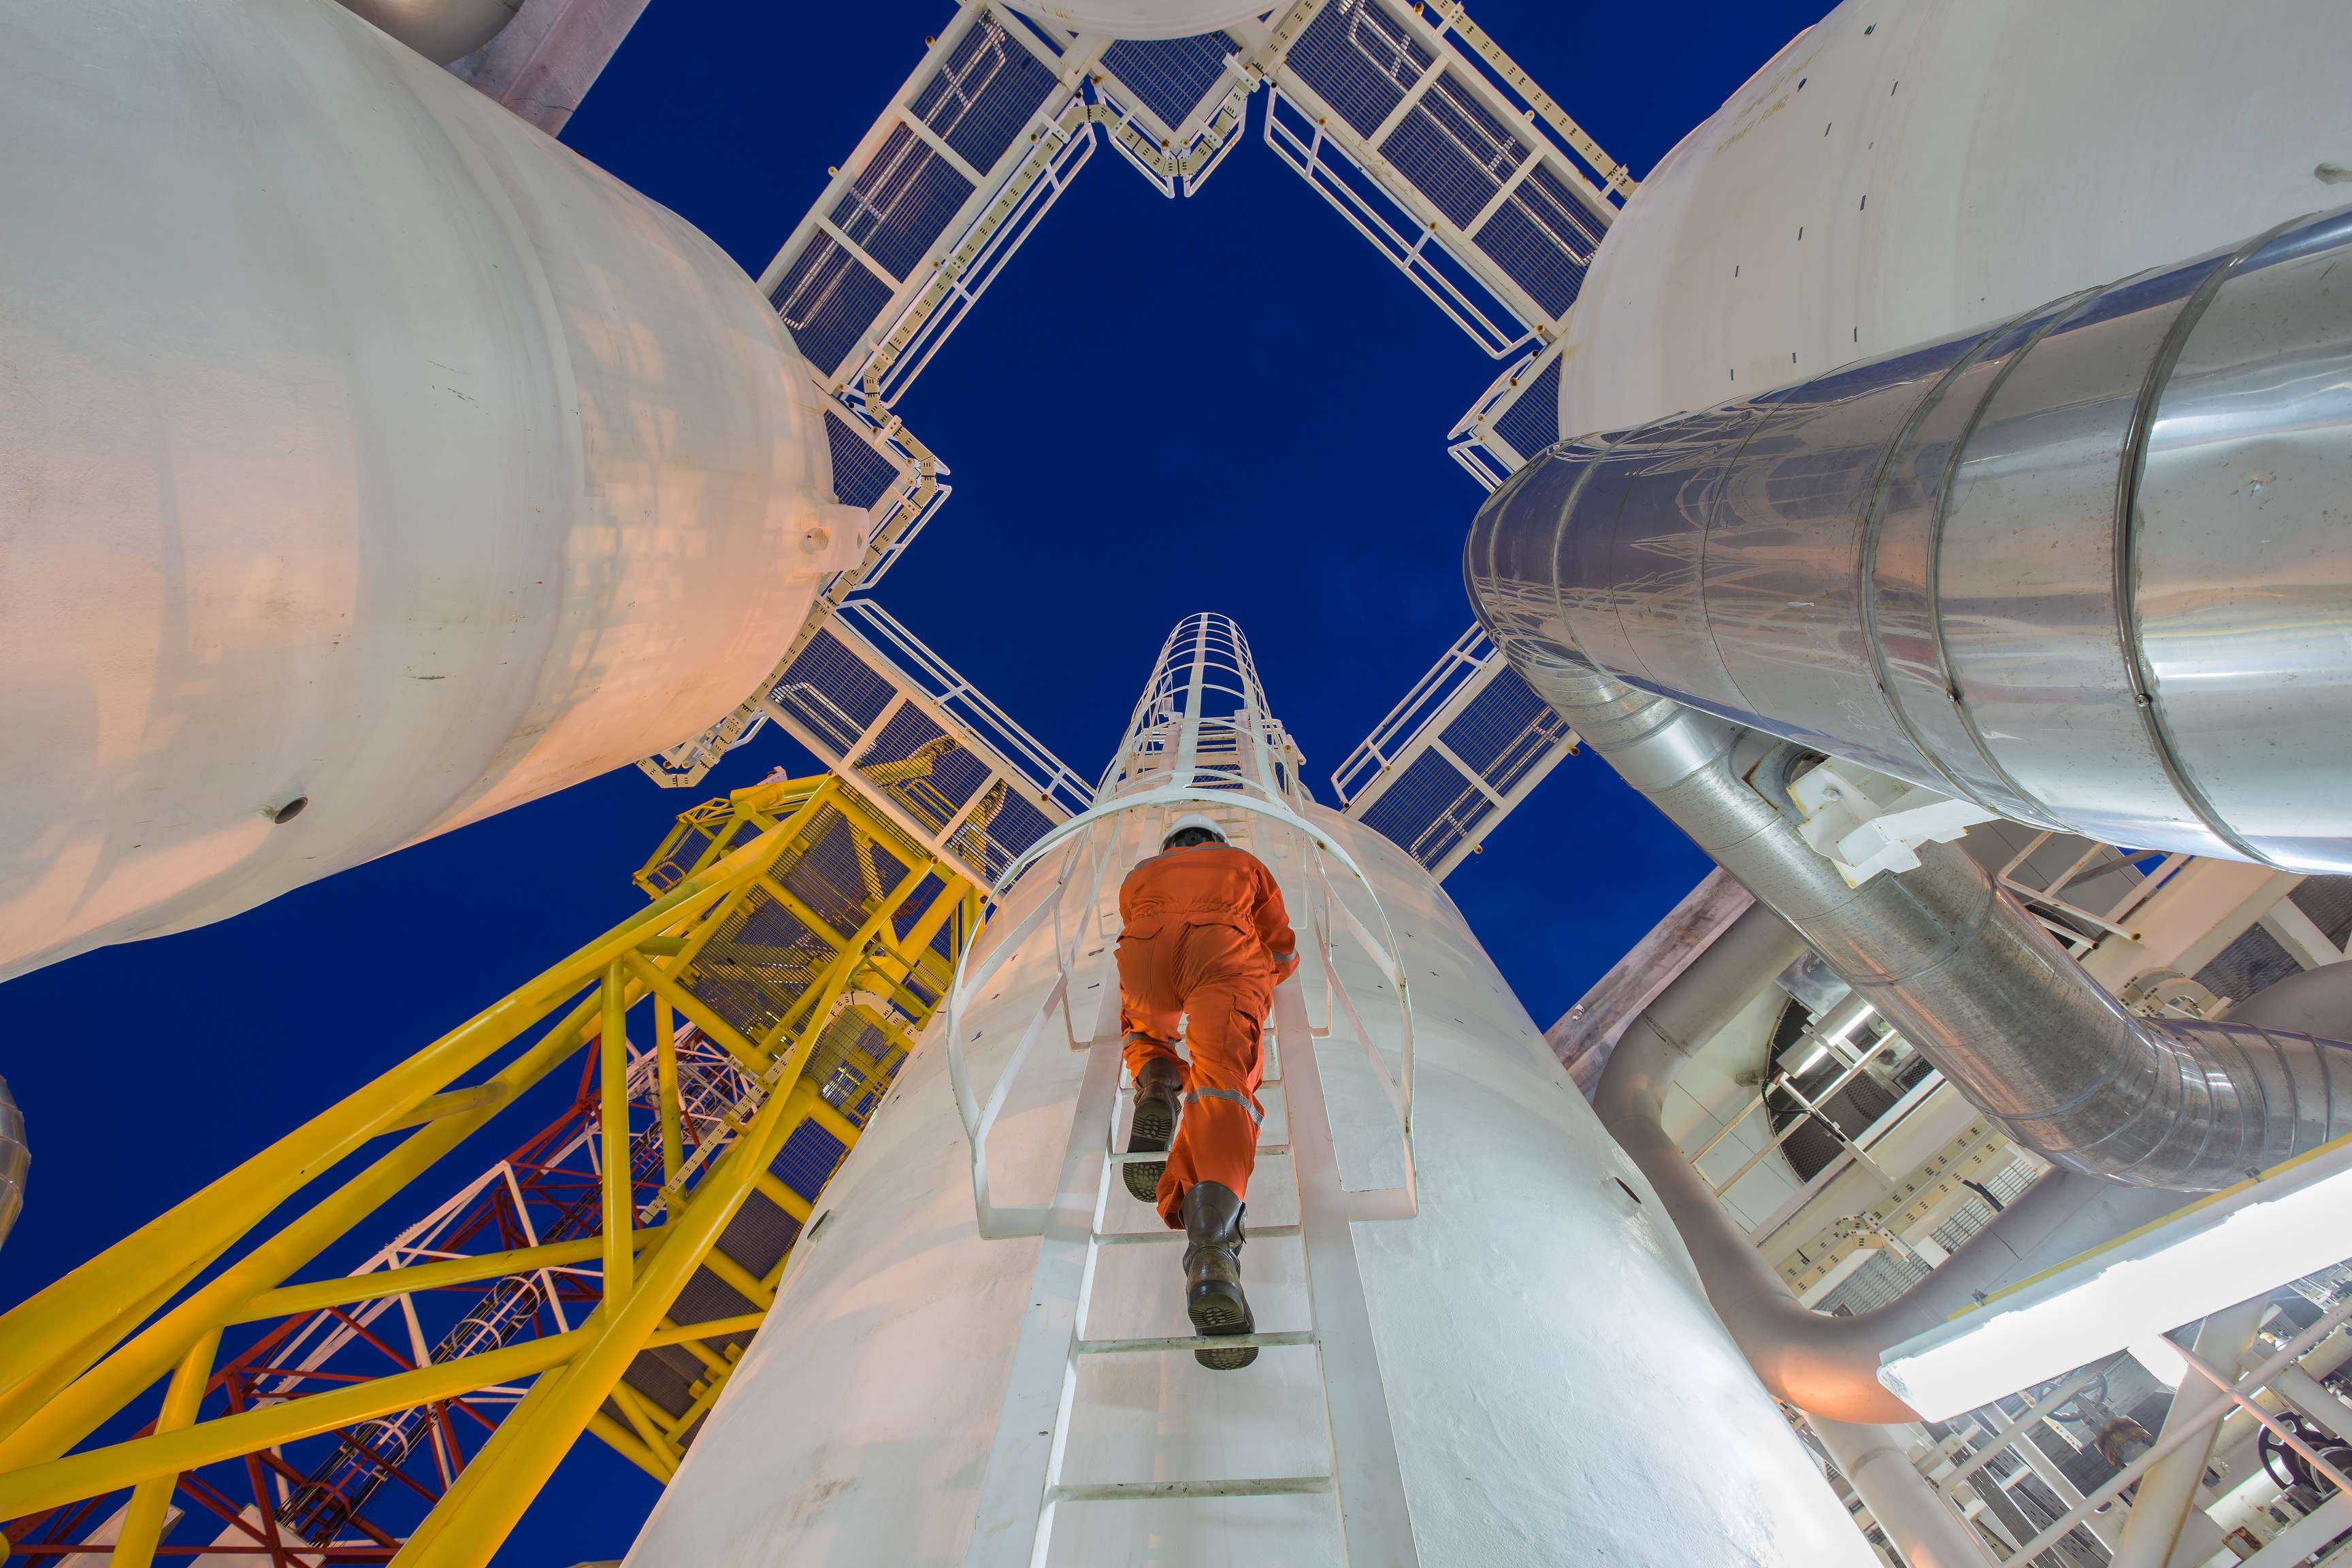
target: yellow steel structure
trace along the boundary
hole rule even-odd
[[[845,1147],[854,1142],[947,984],[961,944],[977,924],[982,895],[835,778],[769,782],[689,811],[637,879],[654,902],[0,1319],[0,1520],[131,1488],[113,1562],[121,1568],[151,1562],[174,1482],[183,1471],[496,1385],[536,1379],[394,1560],[403,1568],[485,1564],[580,1433],[591,1429],[656,1477],[667,1478],[777,1289],[783,1258],[748,1267],[727,1244],[756,1193],[799,1227],[813,1205],[771,1169],[796,1130],[814,1123]],[[603,1233],[541,1247],[298,1283],[291,1277],[552,1069],[593,1047],[604,1104]],[[225,1328],[291,1312],[595,1259],[604,1265],[602,1302],[571,1331],[209,1420],[196,1417]],[[684,1152],[674,1046],[678,1017],[729,1051],[751,1089],[726,1118],[733,1138]],[[625,1076],[630,1028],[648,1029],[658,1056],[657,1124],[663,1186],[649,1203],[633,1186]],[[79,1445],[163,1383],[151,1434],[84,1449]],[[666,1394],[658,1357],[684,1354],[701,1375]],[[265,1237],[260,1223],[300,1194],[309,1206]],[[677,1310],[689,1287],[738,1310]],[[189,1283],[234,1252],[236,1259],[191,1292]]]

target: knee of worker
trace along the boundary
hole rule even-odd
[[[1196,993],[1192,999],[1187,1040],[1197,1082],[1254,1091],[1263,1074],[1263,1016],[1239,999]]]

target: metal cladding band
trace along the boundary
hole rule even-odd
[[[2140,1017],[2124,1010],[1967,854],[1953,845],[1923,846],[1919,868],[1849,886],[1832,863],[1806,845],[1790,821],[1734,770],[1732,752],[1748,731],[1580,666],[1569,650],[1519,633],[1503,643],[1529,683],[1619,772],[1801,936],[1980,1110],[2003,1122],[2012,1138],[2063,1167],[2133,1185],[2193,1191],[2218,1190],[2352,1129],[2352,1052],[2335,1043],[2273,1029]]]
[[[23,1115],[4,1078],[0,1079],[0,1244],[4,1244],[21,1210],[30,1160]]]
[[[2289,224],[2237,247],[2053,301],[2017,319],[1833,372],[1762,396],[1557,446],[1521,469],[1483,509],[1469,540],[1467,575],[1496,637],[1520,662],[1566,644],[1630,684],[1970,801],[1997,815],[2111,843],[2239,858],[2312,873],[2352,872],[2352,208]]]

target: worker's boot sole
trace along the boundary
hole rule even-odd
[[[1128,1152],[1163,1152],[1171,1146],[1176,1121],[1175,1110],[1166,1100],[1137,1096],[1128,1144]],[[1166,1165],[1164,1162],[1127,1163],[1122,1168],[1123,1181],[1131,1196],[1145,1203],[1153,1203]]]
[[[1199,1287],[1188,1296],[1188,1313],[1196,1332],[1205,1338],[1254,1333],[1254,1316],[1237,1286],[1220,1289]],[[1195,1358],[1199,1365],[1213,1370],[1237,1370],[1252,1364],[1257,1357],[1259,1348],[1253,1344],[1222,1348],[1196,1348]]]

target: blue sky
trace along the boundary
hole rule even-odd
[[[1100,770],[1162,637],[1181,614],[1213,608],[1236,617],[1318,784],[1471,620],[1458,570],[1460,543],[1481,493],[1444,452],[1444,436],[1498,368],[1264,146],[1254,103],[1249,135],[1193,199],[1171,202],[1104,148],[898,407],[953,469],[954,496],[876,596],[1087,777]],[[0,1306],[11,1305],[638,906],[628,877],[680,808],[806,757],[772,730],[692,794],[664,793],[627,769],[190,933],[96,952],[0,986],[0,1063],[26,1112],[35,1155],[26,1208],[0,1264]],[[656,0],[565,134],[572,147],[698,224],[756,274],[950,14],[946,5],[781,5]],[[1554,1019],[1705,871],[1702,857],[1594,759],[1571,758],[1447,885],[1539,1026]],[[1473,15],[1613,153],[1641,174],[1824,6],[1822,0],[1745,0],[1610,8],[1486,0]],[[654,1496],[650,1481],[584,1440],[498,1561],[534,1568],[620,1555]],[[352,1239],[352,1260],[529,1132],[519,1116],[461,1152]]]

